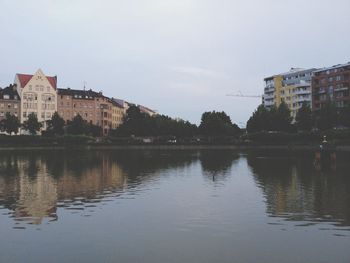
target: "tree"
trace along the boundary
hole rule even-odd
[[[291,123],[292,119],[289,108],[283,101],[279,107],[273,106],[268,110],[264,105],[260,105],[250,118],[247,123],[247,132],[273,131],[282,131],[286,132],[291,131],[291,127],[292,127]]]
[[[348,103],[345,107],[340,110],[339,117],[339,124],[340,124],[346,127],[350,128],[350,103]]]
[[[201,123],[199,127],[200,132],[205,135],[214,136],[232,135],[236,135],[240,133],[240,129],[237,125],[232,123],[230,117],[224,112],[219,112],[214,111],[210,112],[204,112],[202,115],[201,119]]]
[[[42,126],[42,124],[38,122],[38,120],[36,114],[32,113],[31,112],[28,116],[28,118],[23,124],[23,128],[28,131],[31,135],[35,135],[40,129]]]
[[[87,134],[88,132],[87,122],[78,114],[73,118],[71,122],[70,121],[67,128],[67,132],[70,134],[77,135]]]
[[[56,112],[55,112],[52,117],[51,120],[48,121],[48,131],[49,131],[54,135],[63,135],[64,133],[64,128],[65,122],[63,118]]]
[[[102,132],[102,127],[95,125],[91,123],[90,122],[87,126],[88,132],[91,136],[96,137],[97,137],[101,136]]]
[[[328,101],[328,102],[324,104],[324,105],[319,111],[317,115],[317,128],[319,128],[321,130],[326,130],[331,129],[337,125],[338,117],[337,110],[333,102]]]
[[[10,134],[14,133],[17,134],[20,126],[20,122],[18,118],[18,117],[14,116],[16,115],[11,115],[8,111],[6,114],[6,118],[2,121],[2,130],[5,131]]]
[[[253,113],[251,117],[249,119],[246,126],[248,132],[254,132],[265,131],[269,130],[269,112],[267,108],[262,104],[258,106],[258,107]]]
[[[303,103],[301,108],[298,111],[296,117],[296,124],[299,131],[310,131],[312,127],[313,123],[312,118],[312,113],[311,109],[309,105],[305,103]]]
[[[291,131],[291,124],[292,120],[291,113],[287,105],[283,100],[277,109],[275,119],[274,117],[275,129],[277,131],[281,131],[286,132]]]

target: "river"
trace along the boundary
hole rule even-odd
[[[271,151],[255,151],[241,152],[217,149],[213,150],[69,150],[16,151],[0,152],[0,262],[190,262],[350,262],[350,155],[338,156],[336,170],[324,172],[316,171],[312,166],[313,154],[305,152],[295,153]]]

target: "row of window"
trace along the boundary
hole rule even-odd
[[[0,108],[6,108],[4,107],[8,108],[12,108],[17,109],[18,108],[18,104],[16,103],[11,104],[11,103],[6,104],[2,103],[0,103]]]
[[[36,85],[33,89],[33,86],[31,85],[29,85],[29,91],[42,91],[42,93],[45,89],[45,87],[42,85]],[[47,85],[46,90],[48,92],[52,91],[50,90],[52,89],[48,86]]]
[[[38,98],[38,97],[36,93],[24,93],[23,96],[23,100],[27,100],[31,101],[39,99]],[[47,102],[52,101],[54,104],[55,102],[55,95],[51,94],[43,94],[42,93],[41,98],[43,101],[49,101]]]
[[[3,94],[3,99],[8,100],[10,99],[10,95],[6,94],[4,96]],[[13,99],[16,100],[18,100],[18,96],[16,95],[14,95]]]
[[[14,114],[17,118],[18,114],[17,112],[11,113],[13,112],[5,112],[1,111],[0,113],[0,117],[4,117],[6,114],[7,113]]]

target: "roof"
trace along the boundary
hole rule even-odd
[[[315,73],[321,72],[333,69],[336,69],[344,67],[350,66],[350,62],[343,64],[338,64],[330,67],[326,67],[315,71]]]
[[[3,99],[5,94],[9,96],[9,99],[14,100],[19,100],[19,96],[17,90],[16,90],[14,85],[11,85],[9,86],[2,89],[1,87],[0,90],[0,99]]]
[[[81,90],[66,88],[58,88],[57,91],[58,91],[58,95],[63,95],[76,96],[80,99],[92,99],[96,97],[104,97],[101,93],[90,90],[92,89],[86,90]]]
[[[139,109],[143,112],[156,114],[156,111],[153,110],[146,107],[142,105],[138,105]]]
[[[123,100],[114,98],[112,99],[115,104],[122,108],[124,108],[124,103],[127,103]]]
[[[314,72],[318,69],[314,68],[309,69],[297,68],[291,68],[290,71],[278,74],[268,77],[264,78],[265,81],[271,79],[272,79],[277,76],[283,76],[283,77],[292,75],[297,74],[303,73],[303,72],[307,73],[310,72]]]
[[[21,85],[21,87],[25,87],[26,85],[31,79],[34,75],[27,74],[23,74],[17,73],[17,75]],[[48,80],[51,85],[54,89],[57,89],[57,76],[45,76]]]

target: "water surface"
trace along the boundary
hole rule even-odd
[[[0,152],[0,262],[229,262],[350,262],[350,189],[349,156],[338,156],[337,171],[320,172],[313,170],[311,153],[295,154],[279,152],[266,153],[257,151],[245,153],[223,150],[182,151],[174,150],[127,150],[105,151],[56,151]]]

